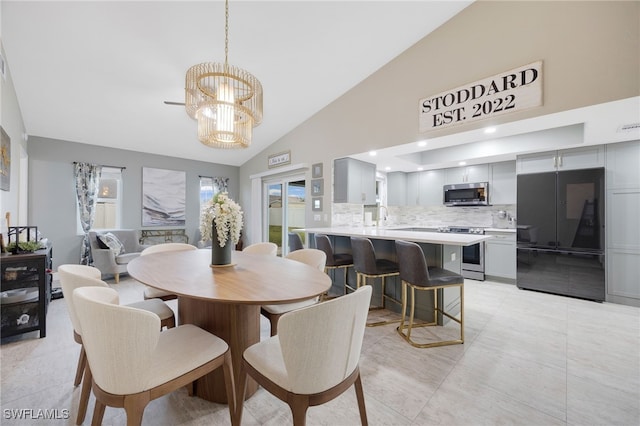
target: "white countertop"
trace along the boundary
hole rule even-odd
[[[338,236],[346,236],[365,237],[374,239],[393,240],[403,240],[422,243],[462,246],[469,246],[492,238],[492,236],[486,235],[449,233],[410,231],[397,230],[392,228],[362,227],[327,227],[323,228],[308,228],[301,230],[308,233],[333,235]]]
[[[514,228],[485,228],[485,232],[497,232],[512,233],[516,233],[516,229]]]

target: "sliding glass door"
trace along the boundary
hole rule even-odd
[[[285,255],[289,252],[288,245],[288,232],[305,227],[305,199],[306,195],[304,174],[264,181],[265,204],[263,208],[265,213],[262,217],[266,218],[265,234],[263,240],[272,242],[278,245],[278,255]],[[301,236],[304,243],[304,235]]]

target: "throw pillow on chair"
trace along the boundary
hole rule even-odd
[[[100,234],[97,236],[98,242],[102,244],[107,248],[113,251],[114,255],[117,256],[125,252],[124,246],[118,238],[112,233],[109,232],[104,234]]]

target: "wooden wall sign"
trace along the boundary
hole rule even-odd
[[[419,124],[420,132],[426,132],[436,130],[500,115],[515,112],[542,105],[542,60],[514,69],[419,100]]]
[[[288,151],[280,153],[271,155],[268,158],[268,168],[272,168],[282,166],[288,164],[290,164],[291,160],[291,151]]]

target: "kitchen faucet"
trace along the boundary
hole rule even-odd
[[[381,210],[383,209],[385,210],[385,214],[383,218],[383,224],[387,222],[386,221],[388,216],[388,210],[386,206],[382,205],[381,204],[378,208],[378,213],[376,219],[376,227],[379,227],[379,220],[381,215],[380,214]]]

